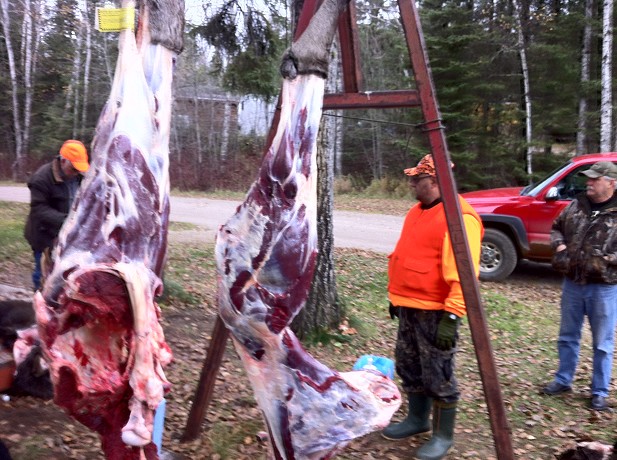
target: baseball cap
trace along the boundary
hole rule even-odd
[[[609,161],[601,161],[594,164],[588,169],[579,173],[593,179],[605,176],[615,179],[617,179],[617,166],[613,163]]]
[[[432,176],[436,176],[436,170],[433,158],[431,154],[427,154],[421,159],[416,167],[408,168],[404,170],[404,173],[409,176],[427,175]],[[454,165],[451,161],[451,166],[453,169]]]
[[[89,168],[88,157],[87,150],[83,143],[77,140],[72,140],[72,139],[64,142],[59,152],[61,156],[70,161],[74,168],[81,172],[87,172]]]

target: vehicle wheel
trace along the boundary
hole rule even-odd
[[[509,276],[517,265],[518,259],[516,250],[512,242],[507,235],[497,229],[485,229],[485,233],[483,238],[481,247],[480,270],[480,279],[484,281],[500,281]]]

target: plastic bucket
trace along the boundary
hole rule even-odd
[[[394,364],[393,360],[385,357],[372,355],[362,355],[356,362],[353,367],[353,370],[375,370],[381,373],[390,379],[394,379]]]

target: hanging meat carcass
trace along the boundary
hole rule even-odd
[[[59,242],[55,248],[53,266],[42,291],[35,295],[35,306],[39,331],[50,366],[56,402],[80,422],[99,433],[106,457],[112,459],[157,458],[156,447],[152,441],[153,413],[170,387],[162,369],[171,361],[171,353],[158,320],[161,313],[155,299],[162,289],[161,277],[166,255],[169,205],[168,144],[172,103],[171,96],[172,73],[177,53],[181,52],[184,21],[184,4],[182,0],[144,0],[140,6],[137,38],[130,29],[120,32],[119,56],[110,97],[99,119],[92,149],[93,162],[59,236]],[[129,1],[123,7],[135,7]]]
[[[346,1],[325,0],[304,33],[285,55],[281,68],[284,77],[280,121],[272,143],[264,157],[258,177],[234,216],[219,229],[215,250],[219,275],[219,313],[231,333],[234,344],[244,364],[270,435],[272,456],[277,459],[327,459],[355,438],[386,425],[401,403],[396,385],[382,374],[365,371],[339,373],[325,366],[306,353],[288,326],[306,301],[313,275],[317,251],[316,214],[316,138],[321,115],[328,53],[340,11],[345,7]]]

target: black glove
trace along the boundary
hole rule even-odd
[[[436,339],[436,347],[441,350],[448,350],[453,348],[456,342],[455,338],[459,319],[456,315],[446,312],[445,311],[438,325]]]
[[[389,312],[391,319],[399,318],[400,307],[395,307],[390,301],[389,304]]]

